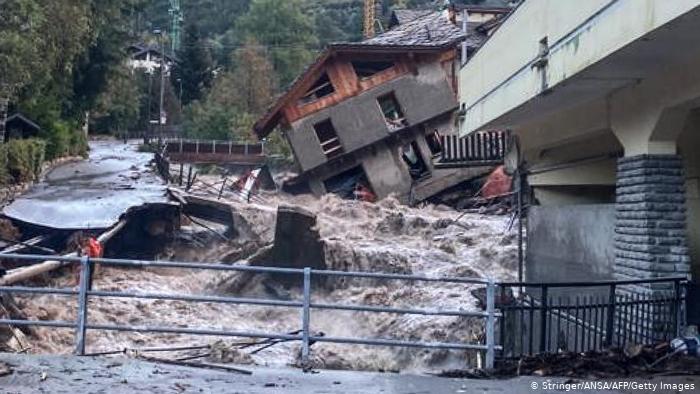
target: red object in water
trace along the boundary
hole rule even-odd
[[[501,165],[494,170],[488,177],[486,182],[482,188],[481,192],[481,196],[488,199],[505,195],[511,192],[512,184],[512,177],[507,175],[504,170],[504,166]]]
[[[354,193],[356,198],[357,199],[361,201],[368,202],[375,202],[376,200],[376,196],[369,188],[364,185],[360,184],[358,184]]]
[[[102,244],[94,238],[90,237],[85,248],[85,253],[88,257],[93,258],[98,258],[102,257],[103,251]]]

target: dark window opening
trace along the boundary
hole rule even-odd
[[[441,139],[441,137],[438,131],[434,130],[433,132],[426,135],[426,141],[432,155],[435,156],[441,154],[443,150]]]
[[[401,150],[401,155],[404,161],[409,166],[409,173],[413,180],[418,180],[430,174],[429,170],[421,155],[417,142],[414,141],[409,144],[402,147]]]
[[[376,201],[376,196],[372,190],[362,166],[357,166],[325,180],[324,183],[327,192],[335,194],[342,198],[372,202]]]
[[[311,103],[329,95],[333,94],[335,90],[329,78],[327,73],[324,73],[301,99],[299,99],[299,104],[302,105]]]
[[[390,61],[353,61],[352,65],[357,75],[361,79],[368,78],[383,71],[387,70],[394,67],[395,63]]]
[[[391,93],[379,98],[378,101],[387,125],[390,131],[395,131],[408,126],[408,124],[394,94]]]
[[[342,146],[335,129],[330,119],[314,125],[314,128],[324,154],[329,158],[331,158],[344,153]]]

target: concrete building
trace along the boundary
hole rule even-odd
[[[290,144],[301,173],[295,182],[307,186],[316,195],[332,192],[350,197],[358,187],[370,189],[376,197],[383,198],[393,193],[406,202],[423,200],[440,191],[488,171],[487,166],[439,168],[438,160],[442,153],[441,137],[456,133],[453,113],[457,106],[457,72],[460,62],[461,43],[466,40],[466,49],[471,54],[486,38],[487,34],[476,29],[485,22],[469,23],[468,34],[464,32],[455,12],[403,12],[400,17],[394,14],[392,28],[377,36],[358,43],[331,44],[297,79],[290,88],[255,125],[255,131],[260,138],[265,138],[279,126]]]
[[[464,136],[481,129],[509,128],[521,138],[523,167],[533,194],[533,208],[529,210],[526,279],[536,281],[616,279],[639,279],[700,274],[700,156],[696,153],[700,147],[700,72],[700,0],[659,1],[655,0],[523,0],[460,71],[460,134]],[[648,294],[661,290],[648,285],[631,291]]]

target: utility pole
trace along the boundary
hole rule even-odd
[[[159,118],[158,120],[160,136],[162,137],[164,133],[164,101],[165,85],[166,57],[164,47],[165,49],[164,39],[163,41],[164,32],[160,30],[155,30],[154,33],[158,35],[160,43],[161,51],[161,63],[160,68],[161,76],[160,87],[159,110]]]
[[[171,21],[170,33],[171,39],[171,53],[175,54],[178,49],[179,51],[181,40],[181,26],[184,19],[183,12],[181,7],[180,0],[170,0],[170,7],[168,11]]]
[[[9,98],[5,97],[0,88],[0,90],[0,105],[0,144],[4,143],[5,139],[5,130],[7,117],[7,113],[9,102]]]

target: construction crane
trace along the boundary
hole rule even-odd
[[[375,36],[375,23],[377,22],[376,15],[377,10],[378,2],[377,0],[364,0],[364,14],[363,37],[366,39],[371,38]]]
[[[169,0],[170,6],[168,11],[170,18],[171,24],[170,28],[171,48],[171,53],[175,53],[180,48],[181,38],[181,28],[184,18],[180,0]]]

